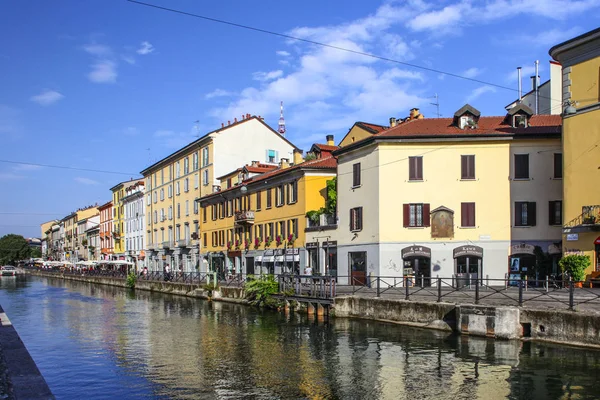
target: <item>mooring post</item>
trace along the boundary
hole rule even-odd
[[[409,291],[408,280],[409,280],[408,276],[406,276],[404,277],[405,293],[405,300],[409,300],[409,295],[410,297]]]
[[[442,300],[442,294],[441,279],[438,275],[437,280],[438,298],[437,302],[441,302]]]

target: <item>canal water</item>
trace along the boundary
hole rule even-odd
[[[259,311],[249,307],[200,300],[55,279],[30,277],[0,279],[0,302],[57,398],[62,399],[150,398],[167,399],[575,399],[600,399],[600,352],[545,344],[486,340],[375,322],[341,319],[326,322],[310,320],[302,315]]]

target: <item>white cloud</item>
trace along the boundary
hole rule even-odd
[[[163,137],[167,137],[174,136],[175,134],[175,132],[170,130],[159,130],[154,133],[154,137],[158,137],[156,138]]]
[[[0,172],[0,181],[13,180],[19,180],[25,178],[24,176],[8,172]]]
[[[284,71],[280,70],[274,70],[276,71],[264,72],[257,72],[253,73],[253,78],[254,80],[263,81],[268,81],[276,79],[282,76]]]
[[[83,45],[84,52],[85,51],[90,54],[99,57],[107,57],[112,55],[112,50],[109,46],[98,44],[88,44],[84,46]]]
[[[212,92],[208,93],[205,95],[205,99],[210,99],[218,97],[224,97],[231,96],[235,93],[220,89],[216,89]]]
[[[465,3],[460,3],[447,6],[442,9],[420,14],[408,21],[407,26],[415,31],[432,30],[441,30],[445,31],[464,18],[464,14],[469,11],[470,5]]]
[[[86,185],[97,185],[101,183],[99,182],[88,178],[82,177],[78,177],[74,178],[74,180],[79,183]]]
[[[87,75],[91,82],[98,83],[116,83],[117,74],[117,65],[115,62],[105,59],[98,61],[91,65],[92,71]]]
[[[487,86],[482,86],[475,89],[467,96],[464,102],[467,103],[471,103],[475,100],[479,98],[481,96],[486,93],[493,93],[497,90],[493,87],[489,86],[485,85]]]
[[[147,41],[143,41],[141,44],[141,46],[136,52],[141,55],[146,55],[151,53],[155,50],[153,45]]]
[[[516,41],[527,44],[527,46],[531,46],[547,48],[579,35],[584,31],[578,27],[574,27],[569,29],[560,29],[556,28],[529,35],[521,35],[517,37]],[[515,42],[514,36],[510,41],[511,44]]]
[[[41,93],[37,95],[31,97],[30,100],[35,102],[43,106],[47,106],[55,103],[64,98],[64,95],[56,91],[52,90],[46,90]]]
[[[472,67],[463,72],[461,75],[468,78],[474,78],[481,74],[483,72],[482,69],[480,69],[476,67]]]
[[[287,51],[281,50],[280,51],[276,51],[276,54],[283,57],[289,57],[290,55],[291,54]]]
[[[121,55],[121,58],[126,62],[131,65],[135,64],[136,62],[135,58],[131,56],[125,55]]]

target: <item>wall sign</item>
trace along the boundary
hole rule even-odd
[[[337,247],[337,241],[326,241],[322,243],[322,247],[324,248],[331,247]]]
[[[431,258],[431,249],[427,247],[423,246],[411,246],[405,248],[401,250],[401,255],[403,259],[411,257],[420,257]]]
[[[317,249],[319,246],[318,242],[307,242],[305,245],[306,248],[309,249]]]
[[[471,256],[481,258],[483,258],[483,248],[478,246],[472,245],[464,245],[466,246],[461,246],[453,250],[453,257],[456,258],[466,256]]]
[[[521,244],[516,244],[511,246],[511,255],[518,254],[524,254],[535,255],[534,250],[535,250],[535,246],[524,243],[519,243]]]
[[[566,236],[566,240],[569,241],[578,241],[578,234],[576,233],[572,233],[574,234],[567,234]]]

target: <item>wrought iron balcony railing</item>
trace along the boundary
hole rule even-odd
[[[588,206],[582,206],[582,214],[573,219],[564,225],[563,229],[563,233],[573,233],[600,230],[600,205],[592,205]]]

